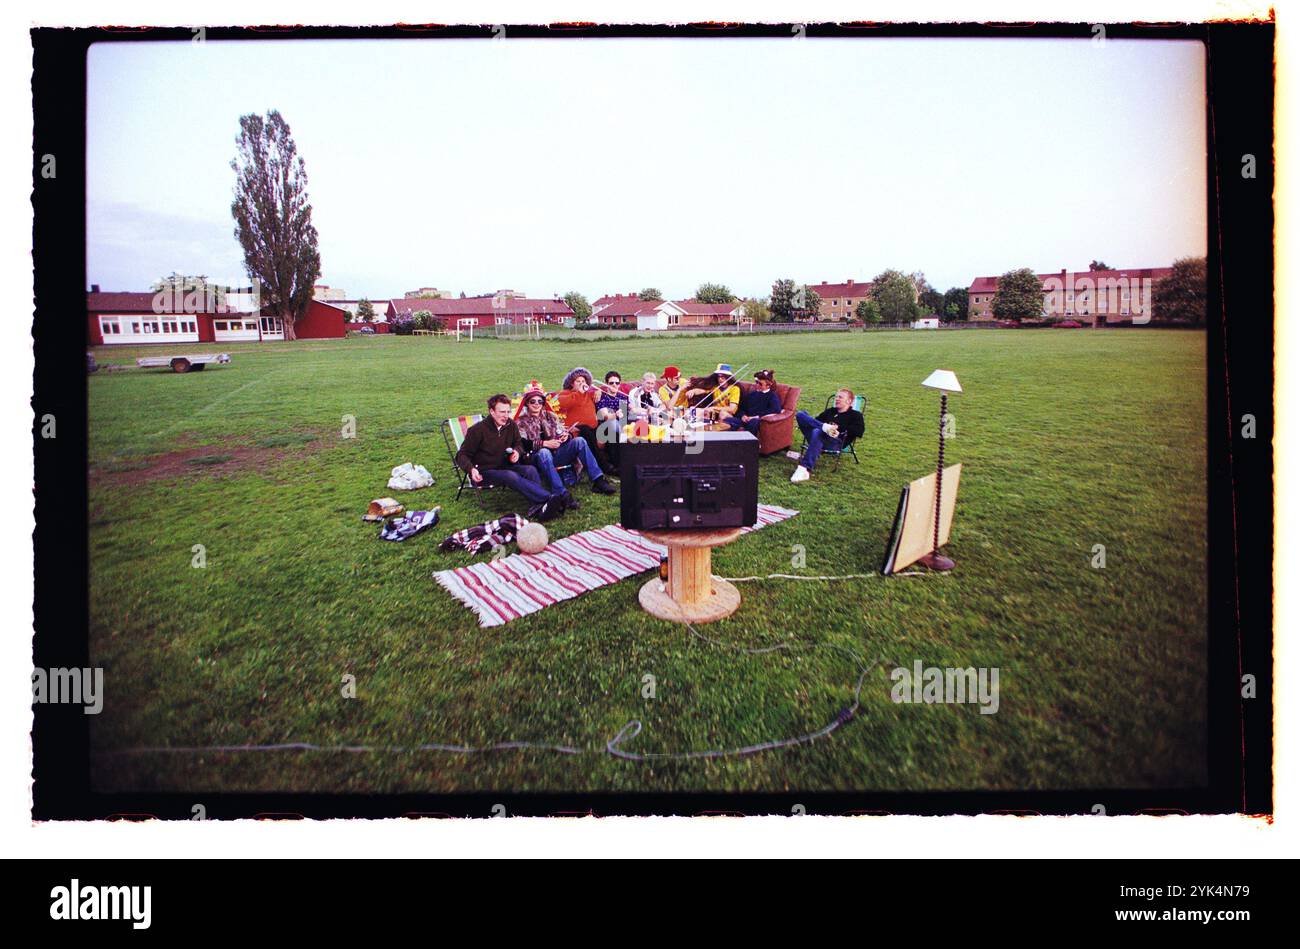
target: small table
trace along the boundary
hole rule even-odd
[[[711,548],[729,543],[741,535],[741,527],[729,528],[677,530],[641,530],[641,535],[668,548],[669,581],[666,586],[657,575],[645,583],[639,592],[639,602],[646,611],[659,618],[681,623],[702,623],[720,620],[734,613],[740,604],[740,593],[732,583],[712,577]]]

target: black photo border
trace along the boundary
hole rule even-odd
[[[1206,44],[1207,266],[1208,650],[1208,785],[1202,788],[1038,792],[523,793],[323,795],[319,793],[231,794],[210,792],[97,794],[91,790],[88,720],[78,705],[33,705],[33,820],[190,819],[196,793],[201,793],[209,818],[491,816],[495,804],[512,815],[791,814],[796,804],[810,814],[1090,814],[1102,802],[1108,814],[1272,813],[1274,26],[1272,23],[1104,24],[1107,39],[1198,40]],[[85,121],[87,51],[96,42],[150,43],[193,39],[190,28],[33,29],[34,666],[88,667]],[[559,40],[582,37],[1094,38],[1094,24],[697,24],[639,27],[594,24],[505,25],[507,36]],[[381,27],[205,27],[206,40],[421,39],[432,43],[494,36],[495,27],[424,24]],[[58,177],[44,179],[43,156],[57,156]],[[42,438],[42,418],[57,417],[57,438]],[[1253,439],[1244,438],[1242,415],[1253,414],[1258,428]],[[1255,677],[1256,697],[1242,698],[1242,676]],[[1255,155],[1256,177],[1242,176],[1243,156]],[[1151,405],[1150,426],[1160,426],[1160,405]]]

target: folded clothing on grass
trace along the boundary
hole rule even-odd
[[[389,541],[403,541],[433,526],[438,522],[440,509],[436,507],[432,510],[412,512],[402,517],[392,519],[381,528],[380,538]]]
[[[435,572],[432,577],[479,617],[480,627],[496,626],[625,578],[658,567],[666,548],[616,524],[554,540],[539,554],[516,554],[455,569]],[[742,529],[747,533],[797,515],[798,511],[760,503],[756,525]]]
[[[493,520],[458,531],[443,540],[438,549],[443,552],[465,550],[474,554],[504,546],[514,540],[520,530],[530,522],[526,518],[512,513]]]

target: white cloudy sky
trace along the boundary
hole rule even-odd
[[[387,297],[425,284],[473,294],[510,286],[538,296],[575,289],[593,297],[652,285],[681,298],[705,280],[725,283],[741,295],[764,295],[778,276],[809,282],[868,279],[886,266],[923,271],[941,289],[1015,267],[1084,269],[1094,257],[1118,266],[1158,266],[1205,250],[1203,47],[1191,42],[859,39],[525,40],[99,44],[88,54],[88,282],[113,290],[140,289],[173,269],[240,283],[245,277],[229,211],[238,116],[278,108],[290,124],[307,168],[326,282],[356,296]]]

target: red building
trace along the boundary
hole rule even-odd
[[[856,318],[856,309],[859,303],[869,298],[874,285],[871,281],[859,282],[848,278],[844,283],[829,283],[824,281],[818,284],[807,286],[818,293],[820,300],[818,320],[848,320]]]
[[[88,336],[91,345],[129,345],[284,340],[283,320],[251,309],[252,293],[231,292],[221,301],[200,293],[186,295],[148,292],[105,293],[92,290],[87,300]],[[343,338],[346,334],[343,310],[318,300],[312,300],[305,315],[295,322],[296,336],[301,339]]]
[[[602,296],[594,302],[591,321],[603,325],[633,323],[643,324],[645,317],[660,313],[664,318],[663,325],[655,328],[696,327],[734,322],[742,308],[742,303],[718,304],[703,303],[693,300],[661,301],[644,301],[635,293]]]
[[[1037,275],[1042,285],[1043,299],[1042,319],[1058,318],[1078,321],[1094,326],[1121,323],[1146,323],[1151,319],[1154,283],[1172,273],[1172,268],[1130,268],[1130,269],[1071,272],[1065,270]],[[975,322],[994,320],[993,305],[999,278],[993,275],[975,278],[968,290],[968,319]]]
[[[636,323],[638,313],[646,313],[662,309],[664,301],[644,301],[636,292],[626,294],[604,295],[592,303],[591,321],[602,325]]]
[[[561,300],[495,295],[458,299],[416,298],[389,299],[388,319],[390,324],[421,311],[429,311],[440,328],[455,330],[459,319],[473,319],[475,326],[491,326],[499,324],[520,324],[528,322],[557,323],[574,316],[570,307]]]

